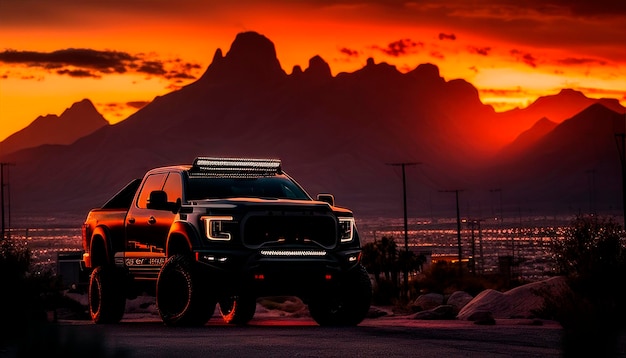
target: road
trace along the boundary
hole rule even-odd
[[[102,356],[151,357],[374,357],[561,357],[560,341],[561,329],[556,323],[548,322],[540,326],[528,325],[529,321],[524,322],[511,320],[499,321],[493,326],[479,326],[467,321],[418,321],[405,318],[392,317],[367,319],[359,326],[347,328],[319,327],[309,318],[267,318],[255,319],[247,326],[241,327],[225,325],[215,317],[206,326],[194,328],[174,328],[164,326],[158,317],[131,318],[128,314],[119,325],[96,325],[88,321],[61,321],[60,340],[69,339],[84,342]]]

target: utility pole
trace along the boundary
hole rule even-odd
[[[454,192],[456,197],[456,205],[457,227],[457,236],[458,254],[459,274],[462,274],[462,255],[461,232],[461,224],[459,204],[459,194],[460,190],[459,189],[456,189],[452,190],[445,190],[441,192]]]
[[[401,162],[399,163],[388,163],[388,165],[395,166],[400,166],[402,170],[403,196],[404,227],[404,237],[405,255],[408,260],[409,255],[408,254],[409,250],[408,245],[408,221],[407,208],[406,185],[406,181],[405,166],[412,166],[422,164],[418,162]],[[408,271],[407,262],[405,262],[403,266],[403,279],[405,296],[408,298]]]
[[[624,224],[624,230],[626,230],[626,122],[625,124],[625,133],[616,133],[615,136],[616,143],[621,163],[622,177],[622,192]],[[625,119],[626,121],[626,114]]]
[[[8,177],[7,179],[7,183],[5,183],[5,167],[10,167],[8,166],[14,165],[12,163],[0,162],[0,201],[1,231],[1,235],[0,239],[5,239],[7,230],[5,220],[5,206],[6,208],[5,201],[5,187],[8,187]],[[10,210],[10,204],[8,209]],[[10,216],[10,211],[9,212],[9,218]]]

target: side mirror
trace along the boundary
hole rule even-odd
[[[334,206],[335,201],[334,200],[334,196],[331,194],[318,194],[317,196],[317,200],[319,201],[328,203],[330,206]]]
[[[174,202],[168,202],[167,193],[164,191],[158,190],[156,191],[152,191],[147,202],[147,208],[157,210],[165,210],[170,211],[175,214],[180,209],[181,203],[180,197]]]
[[[147,209],[162,210],[167,209],[168,204],[167,199],[167,192],[160,190],[157,190],[150,192],[149,198],[147,202]]]

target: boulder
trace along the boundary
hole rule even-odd
[[[416,313],[413,317],[414,319],[425,320],[446,320],[455,319],[455,314],[456,312],[453,306],[447,305],[441,305],[436,308]]]
[[[419,296],[412,304],[412,308],[418,311],[424,311],[432,309],[444,304],[444,296],[441,294],[433,293],[424,294]]]
[[[535,318],[535,312],[543,308],[545,296],[556,297],[564,294],[569,288],[564,277],[559,276],[536,282],[520,286],[503,293],[495,290],[489,289],[483,291],[461,309],[457,316],[458,319],[467,320],[473,313],[481,311],[491,312],[494,318]]]
[[[455,291],[447,298],[446,304],[454,307],[456,313],[460,312],[462,308],[466,306],[470,302],[472,301],[473,297],[469,293],[462,291]]]

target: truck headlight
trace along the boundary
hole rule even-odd
[[[206,237],[210,240],[219,241],[229,241],[232,237],[231,233],[225,230],[224,223],[233,221],[233,216],[208,216],[201,218],[205,224]]]
[[[339,220],[340,233],[341,235],[340,241],[343,243],[352,241],[354,236],[355,220],[351,217],[340,217]]]

